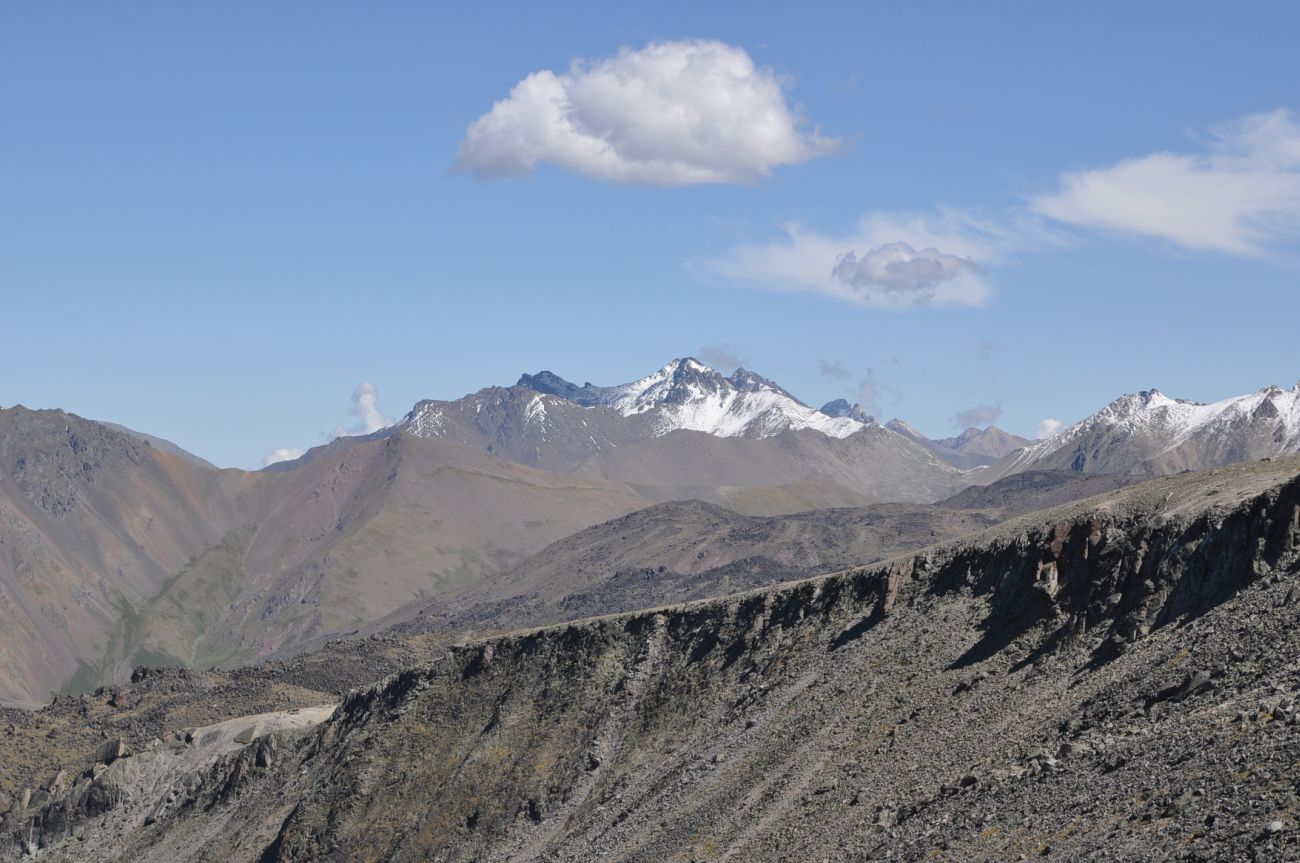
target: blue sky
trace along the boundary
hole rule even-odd
[[[7,4],[0,33],[0,404],[57,407],[162,435],[224,466],[256,467],[273,447],[308,447],[361,420],[347,413],[355,386],[374,383],[380,412],[398,417],[420,398],[451,398],[546,367],[581,383],[633,380],[677,356],[736,357],[811,403],[864,394],[884,417],[899,415],[935,437],[954,433],[964,412],[1029,435],[1046,419],[1078,420],[1122,392],[1155,386],[1171,395],[1208,401],[1300,378],[1300,125],[1300,7],[1293,3],[1043,3],[703,4],[388,4]],[[562,95],[573,114],[548,116],[547,93]],[[683,56],[701,79],[672,78]]]

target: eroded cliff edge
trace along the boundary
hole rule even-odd
[[[1291,843],[1299,811],[1292,767],[1300,759],[1297,547],[1300,543],[1300,465],[1292,459],[1162,479],[1007,523],[979,535],[871,567],[694,605],[589,620],[458,647],[439,660],[348,695],[333,716],[311,730],[275,730],[221,756],[175,787],[115,787],[111,807],[94,771],[71,780],[38,806],[14,807],[5,826],[9,852],[53,859],[353,860],[550,860],[1015,859],[1020,855],[1081,859],[1277,859]]]

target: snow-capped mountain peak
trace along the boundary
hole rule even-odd
[[[585,406],[606,405],[626,417],[646,415],[656,436],[680,429],[700,431],[722,437],[768,437],[788,430],[813,429],[834,437],[847,437],[869,424],[855,417],[830,417],[809,407],[772,381],[741,367],[728,377],[693,357],[676,359],[646,377],[620,386],[603,387],[587,384],[580,388],[548,372],[521,376],[520,385],[568,398]]]
[[[732,388],[727,378],[692,357],[675,360],[652,374],[631,383],[609,388],[610,393],[605,402],[626,416],[643,413],[665,405],[682,405],[718,397]]]
[[[1081,471],[1119,472],[1134,470],[1144,465],[1161,470],[1193,468],[1300,452],[1300,382],[1289,391],[1273,385],[1249,394],[1206,403],[1170,398],[1154,388],[1121,396],[1093,415],[1024,450],[1009,467],[1012,472],[1035,467],[1066,467]]]

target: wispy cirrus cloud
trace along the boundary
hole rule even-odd
[[[751,183],[766,177],[777,167],[804,162],[834,150],[839,142],[809,128],[785,99],[785,79],[771,69],[757,66],[745,49],[710,39],[656,42],[640,49],[623,48],[613,56],[596,60],[575,59],[566,73],[543,70],[528,75],[486,113],[469,125],[452,170],[486,178],[527,175],[546,162],[600,181],[676,186],[706,183]]]
[[[1278,244],[1300,238],[1300,124],[1290,110],[1282,109],[1249,116],[1213,129],[1200,153],[1150,153],[1098,168],[1064,172],[1055,179],[1056,190],[994,213],[942,208],[929,215],[876,212],[865,215],[853,229],[840,233],[819,232],[793,222],[782,226],[782,236],[769,242],[738,246],[711,263],[711,270],[738,284],[760,288],[821,294],[863,306],[905,308],[947,305],[979,306],[992,294],[995,271],[1020,256],[1080,242],[1086,234],[1130,236],[1166,242],[1186,249],[1261,257]]]
[[[1282,109],[1246,117],[1211,130],[1207,146],[1199,153],[1158,152],[1124,160],[1106,167],[1063,173],[1058,191],[1031,200],[1031,209],[1060,222],[1102,232],[1160,239],[1187,249],[1250,255],[1263,254],[1273,242],[1300,235],[1300,124],[1289,110]]]

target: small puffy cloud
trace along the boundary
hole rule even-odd
[[[281,462],[294,460],[305,454],[305,450],[294,447],[285,447],[281,448],[276,448],[266,455],[263,462],[264,467]]]
[[[334,437],[350,436],[371,434],[393,424],[396,420],[380,411],[377,405],[378,394],[377,387],[372,382],[363,382],[356,387],[352,394],[349,415],[358,420],[350,427],[336,426]]]
[[[836,262],[831,275],[865,299],[876,297],[886,298],[890,305],[903,303],[924,304],[933,301],[952,281],[965,280],[967,284],[958,288],[955,296],[972,293],[970,280],[977,281],[982,272],[973,261],[943,252],[933,248],[915,249],[907,243],[894,242],[872,248],[860,257],[853,251],[845,252]]]
[[[730,371],[748,364],[748,360],[737,353],[727,345],[714,345],[701,347],[698,352],[700,359],[710,366],[721,371]]]
[[[962,428],[991,425],[1002,415],[1003,409],[1000,401],[996,403],[977,405],[958,411],[953,418],[955,424]]]
[[[846,380],[851,377],[852,373],[847,367],[838,362],[822,359],[818,361],[818,373],[822,376],[839,380]]]
[[[833,150],[838,142],[808,128],[786,102],[782,77],[770,69],[757,67],[744,49],[716,41],[689,40],[653,43],[639,50],[623,48],[615,56],[592,61],[576,59],[565,73],[542,70],[527,76],[488,112],[469,125],[452,170],[487,177],[530,175],[540,163],[548,163],[606,182],[675,186],[703,183],[750,183],[767,176],[776,167],[803,162]]]
[[[1207,147],[1200,153],[1159,152],[1118,162],[1112,166],[1063,174],[1058,192],[1032,200],[1033,210],[1058,221],[1100,231],[1162,239],[1185,248],[1251,255],[1262,254],[1270,243],[1300,234],[1300,124],[1288,110],[1277,110],[1270,113],[1254,115],[1212,130]]]
[[[362,382],[353,390],[348,414],[356,420],[351,426],[338,426],[330,433],[321,432],[321,437],[327,441],[340,437],[371,434],[393,424],[395,419],[384,414],[377,405],[378,393],[377,387],[371,382]],[[264,459],[264,466],[295,459],[303,455],[306,450],[295,447],[282,447],[272,450]]]
[[[1000,260],[1015,249],[1035,241],[1036,228],[1028,223],[1024,227],[1010,220],[986,220],[961,211],[947,210],[932,217],[879,213],[866,216],[850,234],[833,236],[811,231],[794,224],[784,226],[785,238],[770,243],[737,247],[710,266],[715,272],[737,283],[754,287],[823,294],[860,305],[883,307],[911,307],[942,304],[979,305],[992,293],[982,267]]]
[[[1037,439],[1044,439],[1052,436],[1061,430],[1063,424],[1061,420],[1050,418],[1044,418],[1039,424],[1036,430],[1035,435]]]

